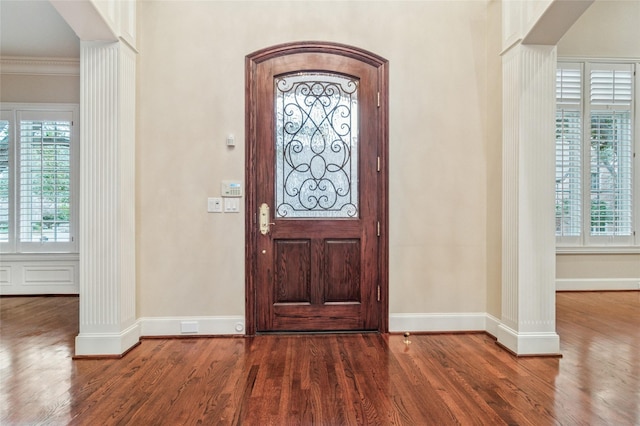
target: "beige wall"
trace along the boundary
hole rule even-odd
[[[496,28],[489,28],[487,3],[481,1],[377,2],[239,2],[143,1],[139,6],[138,144],[137,148],[138,316],[205,315],[236,315],[244,313],[244,214],[207,214],[206,197],[220,195],[219,184],[222,179],[244,179],[244,56],[269,45],[300,40],[334,41],[365,48],[390,60],[390,313],[437,312],[486,312],[488,304],[496,310],[496,283],[487,286],[487,279],[496,280],[499,261],[498,218],[487,218],[500,210],[487,205],[499,200],[499,174],[486,168],[499,166],[500,120],[499,65],[500,28],[495,15],[490,17]],[[237,146],[230,150],[223,143],[228,132],[236,135]]]
[[[501,318],[502,300],[502,158],[502,61],[500,56],[502,33],[501,34],[502,3],[498,1],[490,1],[487,6],[487,98],[485,131],[487,142],[486,162],[487,174],[487,199],[486,232],[487,256],[487,302],[486,311],[497,318]]]
[[[79,76],[55,75],[33,75],[11,74],[2,74],[0,77],[0,102],[43,103],[79,103],[80,89]]]
[[[637,280],[640,284],[640,257],[636,254],[610,254],[606,255],[570,254],[563,254],[557,263],[556,274],[558,279],[632,279]]]
[[[618,0],[596,0],[586,11],[558,43],[558,57],[592,57],[640,59],[640,1]]]

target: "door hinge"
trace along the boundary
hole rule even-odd
[[[380,92],[377,92],[377,106],[379,109],[380,105]]]
[[[381,163],[379,155],[377,158],[377,172],[380,172],[381,168]]]
[[[380,223],[378,220],[377,225],[377,236],[380,237],[381,233],[380,227]]]
[[[380,302],[381,300],[381,290],[379,284],[377,287],[377,301]]]

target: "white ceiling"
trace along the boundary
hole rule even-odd
[[[48,0],[0,0],[0,56],[7,57],[70,58],[80,58],[80,44],[79,39],[74,32],[54,8]]]

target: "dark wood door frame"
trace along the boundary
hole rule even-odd
[[[259,138],[256,122],[256,70],[257,64],[276,57],[300,53],[325,53],[350,57],[374,66],[378,69],[379,97],[378,120],[379,126],[378,143],[379,163],[378,184],[378,205],[380,229],[379,246],[379,255],[377,261],[380,293],[378,332],[388,332],[388,313],[389,309],[388,286],[388,116],[388,61],[370,52],[347,45],[324,42],[297,42],[273,46],[255,52],[247,56],[245,62],[245,91],[246,176],[245,250],[245,302],[246,334],[253,336],[256,332],[256,261],[258,240],[256,181],[257,166],[256,149]]]

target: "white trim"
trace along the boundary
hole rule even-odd
[[[389,315],[389,332],[450,332],[473,331],[486,331],[486,313],[439,313],[435,314],[421,313],[398,313]]]
[[[119,333],[111,333],[107,332],[103,333],[80,333],[75,340],[75,356],[89,356],[122,355],[139,342],[140,336],[140,326],[137,321],[136,323]]]
[[[56,256],[41,254],[30,256],[22,254],[18,255],[3,255],[0,264],[0,295],[27,295],[62,294],[75,295],[79,294],[79,264],[78,255],[68,255]]]
[[[0,265],[9,262],[54,261],[79,261],[79,253],[4,253],[3,251],[0,261]]]
[[[640,290],[640,277],[638,278],[629,278],[607,279],[592,278],[576,279],[556,279],[556,291],[605,291],[628,290]]]
[[[140,324],[141,336],[197,336],[226,335],[245,335],[245,316],[209,316],[205,317],[189,316],[182,316],[180,317],[142,317],[138,319],[138,324]],[[189,330],[196,330],[194,331],[183,332],[183,325],[187,325]]]
[[[40,58],[26,57],[6,57],[0,57],[0,74],[7,74],[36,75],[55,75],[80,76],[80,62],[79,58],[48,58],[44,57]]]
[[[519,356],[536,355],[560,355],[560,350],[559,335],[554,332],[519,332],[501,323],[498,329],[498,343]]]
[[[485,331],[492,336],[497,337],[501,323],[500,319],[488,313],[486,313],[486,322]]]
[[[423,332],[432,333],[439,332],[443,333],[458,332],[472,332],[476,331],[485,332],[497,338],[498,343],[519,356],[526,355],[555,355],[560,353],[558,333],[552,332],[518,332],[507,326],[499,319],[488,313],[445,313],[437,314],[415,313],[399,313],[389,315],[389,332],[411,332],[418,333]]]
[[[581,62],[604,63],[620,63],[639,62],[640,58],[632,57],[617,57],[613,58],[601,57],[590,57],[578,56],[574,57],[570,56],[559,56],[557,60],[559,62]]]
[[[640,246],[556,246],[556,254],[560,255],[569,254],[593,254],[597,255],[620,254],[640,254]]]

